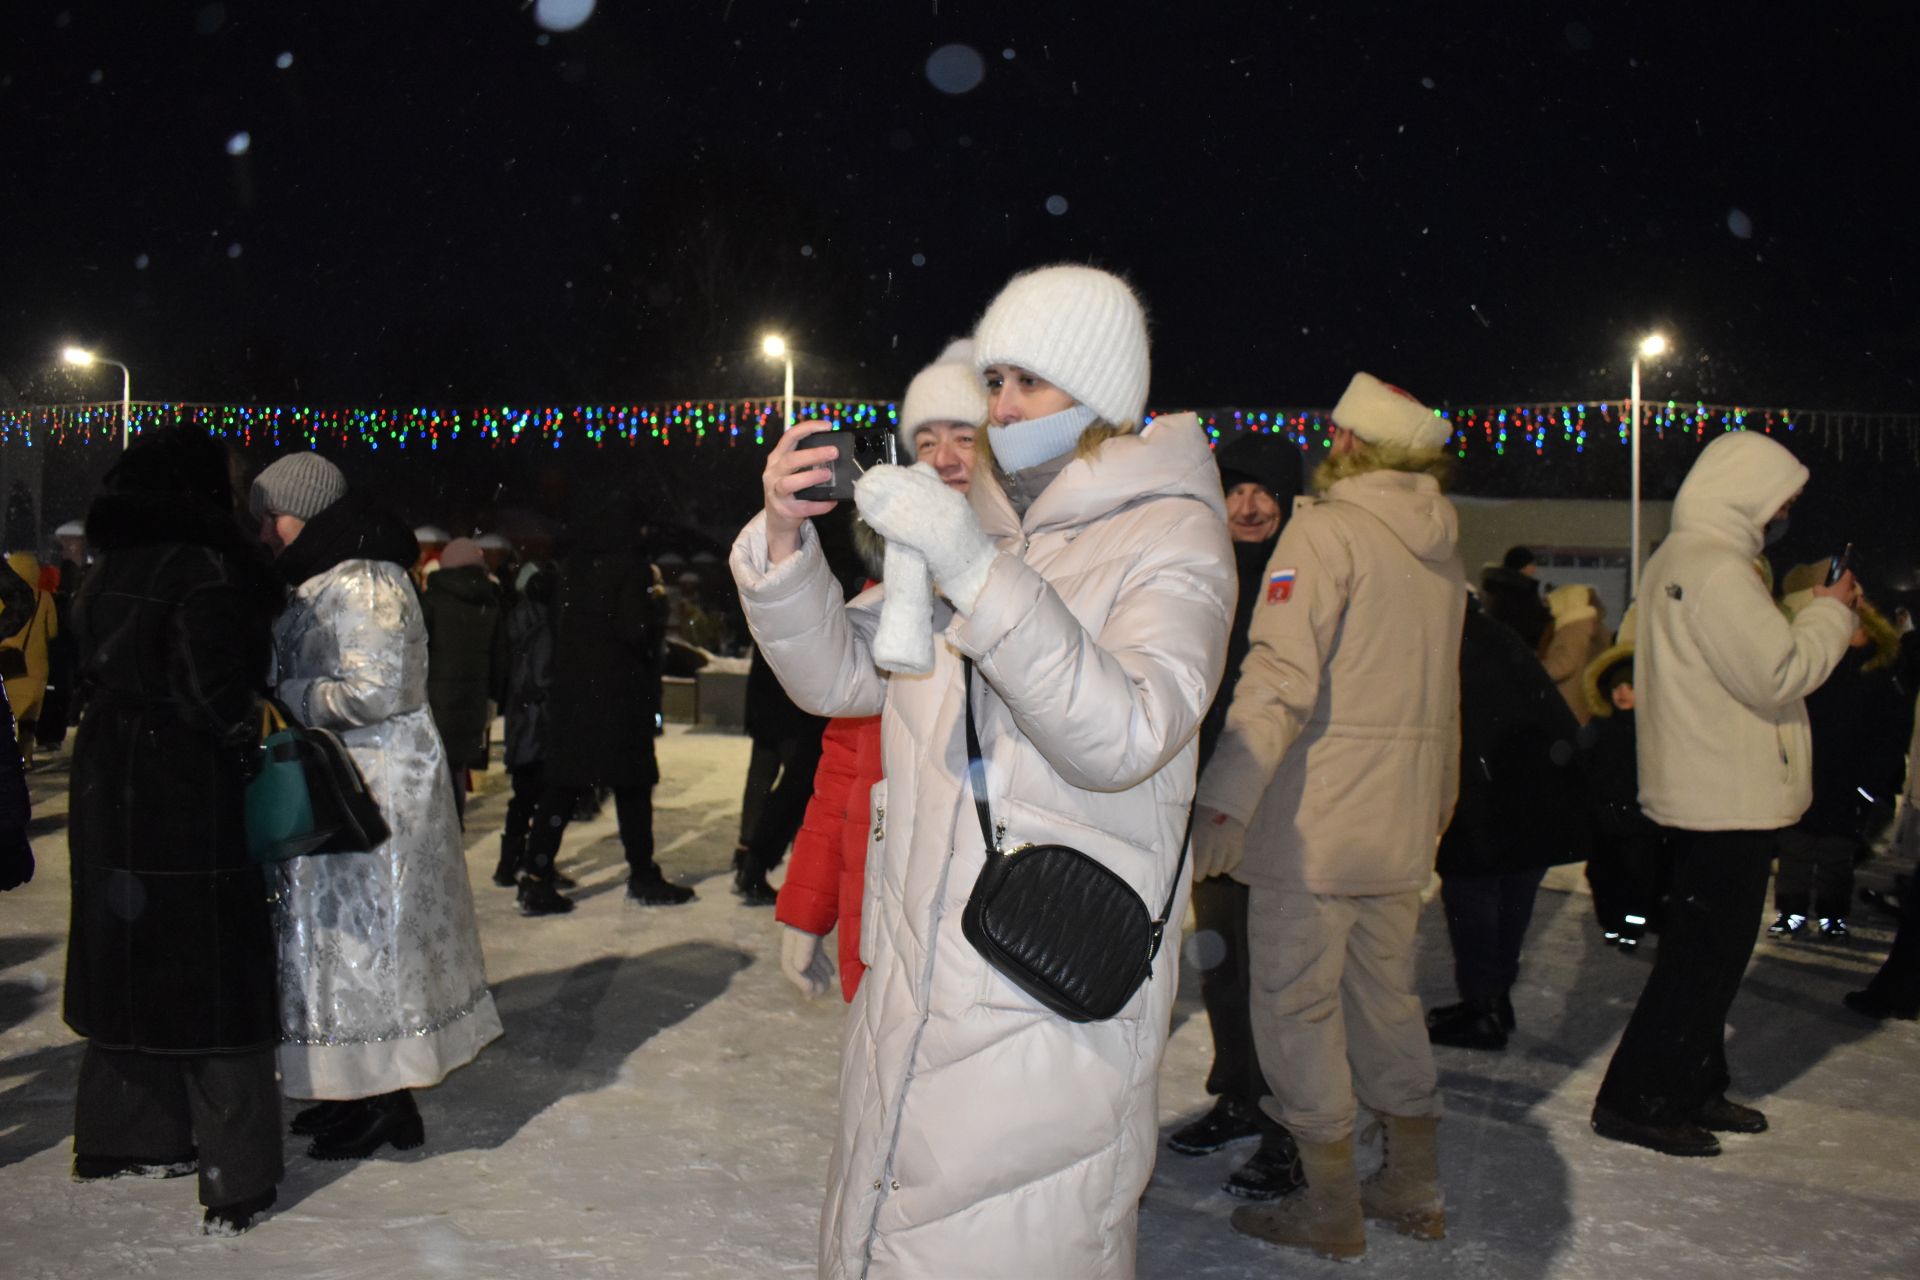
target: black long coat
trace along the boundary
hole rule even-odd
[[[483,567],[470,566],[440,570],[428,577],[422,596],[422,610],[429,637],[428,698],[431,711],[454,769],[486,768],[490,699],[504,702],[508,659],[505,615],[500,592]]]
[[[1470,603],[1464,619],[1461,655],[1461,753],[1459,792],[1453,819],[1439,845],[1438,869],[1443,876],[1502,874],[1586,860],[1591,843],[1581,762],[1575,750],[1580,727],[1540,660],[1517,634]]]
[[[104,1047],[188,1054],[265,1049],[277,1043],[275,954],[265,877],[246,851],[242,804],[246,767],[258,740],[258,709],[269,653],[269,623],[281,595],[232,517],[205,503],[167,495],[129,493],[102,497],[88,516],[88,537],[102,555],[73,604],[80,663],[92,694],[75,743],[70,831],[72,906],[65,1000],[68,1026]]]
[[[560,575],[555,630],[552,712],[547,735],[547,781],[557,785],[651,786],[659,779],[654,744],[656,716],[661,707],[661,663],[667,612],[664,592],[655,592],[651,567],[638,551],[582,549],[567,557]]]

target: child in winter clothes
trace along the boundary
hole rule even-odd
[[[1639,808],[1634,711],[1633,646],[1630,640],[1603,651],[1586,669],[1583,680],[1588,712],[1588,810],[1593,828],[1593,843],[1586,872],[1605,941],[1627,953],[1633,952],[1648,929],[1657,931],[1669,862],[1662,831]]]

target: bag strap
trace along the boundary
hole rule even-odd
[[[270,699],[264,699],[261,706],[261,738],[262,742],[273,733],[284,730],[289,726],[276,703]]]
[[[965,677],[964,699],[966,744],[968,753],[968,773],[975,807],[988,856],[1002,856],[994,836],[988,801],[984,762],[973,713],[972,702],[974,664],[970,658],[963,658]],[[1184,869],[1195,813],[1195,806],[1190,804],[1186,826],[1181,841],[1179,858],[1166,901],[1154,924],[1157,933],[1169,919]]]

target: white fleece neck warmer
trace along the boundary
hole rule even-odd
[[[1084,429],[1099,418],[1098,411],[1084,404],[1076,404],[1064,410],[1041,418],[1018,422],[1005,427],[990,425],[988,429],[993,457],[1003,471],[1010,473],[1021,471],[1060,456],[1073,448]]]

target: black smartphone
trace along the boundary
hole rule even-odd
[[[1831,556],[1825,581],[1828,586],[1834,585],[1850,570],[1853,545],[1850,541],[1838,555]]]
[[[865,470],[874,465],[895,463],[897,459],[897,435],[890,427],[822,432],[808,438],[800,447],[806,449],[832,447],[838,451],[832,462],[833,475],[830,482],[801,489],[795,495],[798,499],[809,501],[843,501],[853,498],[854,484]]]

